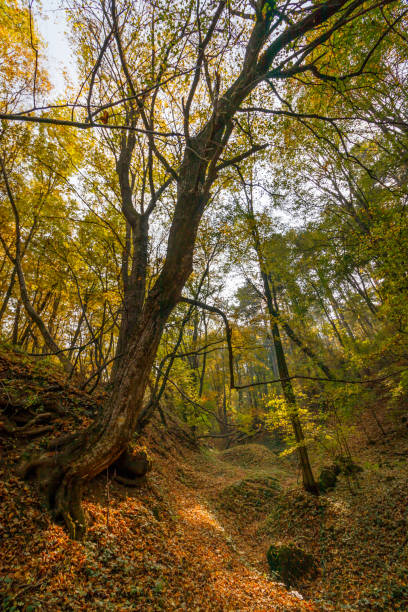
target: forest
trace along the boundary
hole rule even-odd
[[[408,6],[406,0],[87,0],[0,0],[0,604],[5,612],[102,610],[256,612],[300,610],[408,610]]]

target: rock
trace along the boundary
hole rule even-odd
[[[295,590],[291,590],[290,593],[292,595],[298,599],[302,600],[305,598],[302,595],[302,594]]]
[[[331,465],[333,466],[324,467],[319,476],[318,483],[319,491],[324,492],[331,490],[335,488],[337,482],[337,478],[340,471],[337,465]]]
[[[152,462],[150,456],[145,448],[128,448],[112,466],[115,479],[121,483],[130,486],[138,486],[144,482],[146,474],[152,469]]]
[[[335,461],[332,465],[323,467],[318,480],[319,490],[324,493],[335,488],[337,482],[337,478],[340,474],[351,475],[362,472],[363,468],[355,463],[351,458],[339,455],[335,459]]]
[[[277,574],[284,582],[287,587],[291,586],[296,586],[305,577],[313,578],[317,575],[318,567],[315,559],[312,555],[293,545],[271,545],[267,553],[267,560],[271,570]]]

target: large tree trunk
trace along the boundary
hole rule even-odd
[[[157,293],[148,300],[140,324],[132,337],[127,355],[122,361],[115,388],[105,407],[100,419],[91,427],[52,455],[48,453],[24,465],[22,471],[26,476],[34,470],[38,470],[38,475],[45,488],[50,508],[63,519],[72,538],[81,539],[86,531],[86,521],[81,505],[82,488],[85,483],[107,468],[123,454],[127,447],[135,430],[137,419],[141,411],[148,378],[167,317],[174,304],[168,300],[165,305],[164,297]]]
[[[82,539],[86,531],[86,521],[81,503],[83,485],[111,465],[125,452],[134,432],[143,407],[143,400],[149,377],[166,321],[179,300],[181,292],[192,270],[193,252],[199,222],[210,194],[195,193],[190,184],[195,184],[196,176],[186,170],[184,181],[179,188],[178,199],[168,241],[167,256],[162,271],[148,296],[138,317],[138,323],[133,329],[128,326],[128,339],[126,353],[120,358],[120,364],[116,373],[113,391],[100,417],[96,423],[53,455],[48,454],[36,458],[22,467],[22,474],[26,476],[35,471],[44,485],[50,506],[64,521],[71,536],[76,539]],[[200,165],[195,162],[196,173],[200,172]]]
[[[119,334],[111,376],[111,381],[114,385],[121,366],[121,362],[128,349],[130,341],[139,322],[145,298],[147,268],[148,262],[148,242],[149,220],[148,215],[137,212],[133,206],[132,199],[132,192],[129,179],[131,155],[134,149],[135,143],[134,135],[130,135],[128,139],[122,138],[121,152],[117,166],[117,172],[121,190],[122,210],[126,219],[126,241],[122,261],[123,300]]]

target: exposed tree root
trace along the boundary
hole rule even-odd
[[[19,427],[14,424],[4,415],[0,418],[0,430],[2,430],[6,433],[10,435],[30,436],[34,436],[42,434],[52,430],[54,428],[51,426],[46,426],[38,427],[33,429],[34,425],[43,420],[48,419],[53,417],[53,414],[49,412],[39,414],[28,422],[23,426]]]
[[[86,517],[81,504],[82,496],[82,486],[77,480],[71,481],[65,476],[58,488],[55,495],[55,506],[54,511],[56,516],[63,519],[67,527],[69,534],[72,539],[81,540],[86,536],[87,524]]]
[[[19,474],[26,479],[33,476],[37,479],[44,494],[49,508],[55,519],[62,519],[66,526],[70,537],[78,540],[83,539],[86,533],[86,517],[81,505],[83,481],[75,473],[71,473],[71,462],[84,447],[85,437],[81,434],[71,435],[63,436],[61,440],[57,439],[57,446],[64,445],[63,449],[58,452],[47,452],[35,457],[21,465],[19,469]]]
[[[24,478],[33,476],[37,479],[44,494],[49,508],[56,519],[62,519],[66,526],[70,537],[77,540],[83,539],[86,534],[87,524],[86,517],[81,504],[83,486],[87,481],[87,477],[75,470],[75,463],[77,458],[91,449],[90,432],[88,430],[81,434],[62,436],[50,442],[49,448],[53,448],[55,452],[46,452],[22,464],[19,470],[20,475]],[[129,449],[124,451],[111,467],[115,479],[123,485],[135,487],[140,486],[145,480],[147,472],[151,470],[151,462],[146,452],[142,450],[133,451]]]
[[[77,434],[66,434],[68,435],[63,435],[53,439],[47,442],[47,448],[51,450],[54,449],[60,448],[65,445],[69,443],[74,441],[74,440],[77,436]]]
[[[22,463],[19,467],[17,472],[20,477],[24,479],[27,479],[36,474],[36,472],[42,469],[46,469],[52,465],[52,458],[49,453],[47,453],[38,456],[28,461]]]

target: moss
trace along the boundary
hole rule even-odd
[[[219,505],[224,508],[233,512],[240,513],[242,509],[262,511],[270,510],[271,501],[276,498],[277,493],[281,490],[277,480],[271,477],[255,477],[241,480],[225,488],[221,491]]]
[[[244,468],[255,468],[276,467],[277,463],[277,459],[274,453],[263,445],[257,444],[246,444],[233,447],[229,449],[220,452],[218,456],[221,461],[225,461]]]
[[[287,587],[292,586],[297,586],[302,579],[306,577],[315,577],[317,574],[317,564],[315,559],[312,555],[293,545],[271,545],[267,552],[267,559],[270,569],[282,579]]]
[[[362,467],[353,462],[351,458],[340,455],[335,458],[335,462],[331,465],[323,468],[319,476],[318,483],[319,489],[321,492],[325,492],[334,489],[336,485],[338,476],[341,474],[346,475],[352,475],[363,471]]]
[[[318,483],[319,490],[322,492],[326,492],[335,488],[337,481],[338,474],[339,472],[336,466],[329,466],[323,468],[319,476]]]

